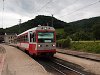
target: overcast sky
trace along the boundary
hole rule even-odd
[[[22,22],[24,22],[28,20],[33,19],[35,16],[40,15],[44,15],[51,16],[52,13],[56,18],[66,22],[70,22],[79,20],[83,19],[88,18],[99,16],[100,16],[100,1],[98,0],[4,0],[4,13],[3,10],[3,0],[0,0],[0,28],[3,27],[3,28],[10,27],[14,25],[17,25],[19,23],[19,19],[22,19]],[[3,22],[2,20],[3,18]]]

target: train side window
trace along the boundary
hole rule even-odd
[[[25,34],[23,37],[23,42],[25,42]]]
[[[30,32],[30,42],[32,42],[32,32]]]
[[[33,36],[33,42],[36,42],[35,34],[34,32],[32,38]]]
[[[24,36],[22,36],[22,43],[24,40]]]
[[[30,33],[30,42],[35,42],[35,33],[31,32]]]
[[[28,42],[28,35],[26,35],[26,37],[25,41]]]

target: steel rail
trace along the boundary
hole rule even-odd
[[[63,75],[67,75],[65,73],[54,67],[49,65],[51,67]]]
[[[82,73],[69,67],[59,63],[54,61],[51,61],[54,63],[67,69],[72,71],[81,75],[86,75]]]

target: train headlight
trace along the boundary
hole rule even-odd
[[[38,45],[38,47],[41,47],[41,45]]]
[[[47,30],[47,27],[43,28],[46,30]]]
[[[55,47],[54,43],[52,46]]]

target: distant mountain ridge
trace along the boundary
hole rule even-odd
[[[46,26],[44,25],[52,26],[52,18],[53,20],[53,27],[58,28],[64,28],[64,27],[67,23],[57,19],[53,17],[53,18],[50,16],[39,15],[37,16],[33,19],[26,21],[28,22],[21,23],[23,24],[13,26],[5,29],[5,32],[8,33],[13,33],[11,32],[16,33],[18,34],[31,28],[36,27],[39,25],[43,25]]]
[[[96,17],[90,18],[89,19],[85,19],[73,22],[67,24],[69,25],[65,26],[65,29],[64,29],[66,33],[67,31],[68,35],[74,35],[78,34],[76,35],[81,37],[80,38],[84,35],[84,37],[88,36],[86,37],[91,38],[100,39],[100,16]]]
[[[100,16],[87,19],[80,20],[73,22],[67,23],[63,21],[59,20],[54,17],[42,15],[40,15],[36,16],[34,19],[28,20],[29,21],[23,23],[19,25],[17,25],[4,29],[1,28],[0,30],[0,34],[9,33],[14,33],[18,34],[23,32],[31,28],[36,27],[39,25],[45,25],[52,26],[52,19],[53,21],[53,26],[55,29],[59,28],[57,29],[62,29],[60,28],[64,29],[64,36],[66,39],[66,36],[70,36],[71,38],[78,37],[76,38],[81,38],[81,40],[87,40],[92,38],[93,40],[93,38],[98,39],[100,40]],[[63,35],[62,34],[58,34],[62,37]]]
[[[95,24],[100,23],[100,16],[91,18],[88,19],[84,19],[72,22],[71,22],[68,24],[75,26],[73,25],[78,26],[83,28],[87,26],[88,28],[88,26],[91,27]]]

